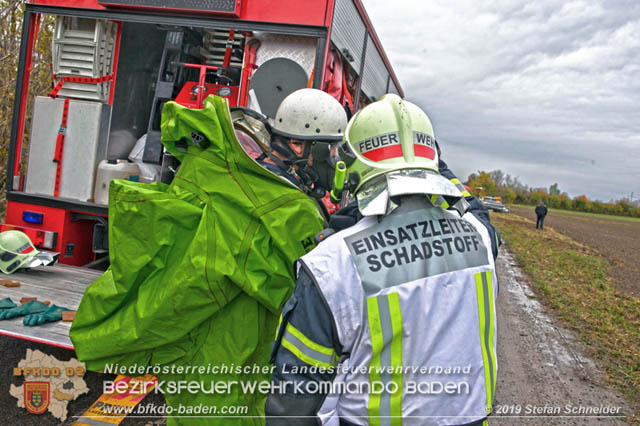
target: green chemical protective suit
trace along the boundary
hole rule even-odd
[[[247,155],[237,141],[225,100],[210,95],[201,110],[188,109],[170,101],[165,105],[162,114],[162,143],[182,162],[172,184],[145,184],[120,180],[112,181],[110,188],[109,219],[110,269],[86,290],[70,332],[78,358],[91,370],[103,371],[106,364],[149,366],[162,365],[166,370],[156,375],[159,381],[199,381],[210,392],[211,383],[269,381],[272,372],[220,373],[193,371],[193,366],[214,371],[214,367],[267,366],[280,310],[294,288],[294,261],[314,247],[314,235],[323,228],[324,221],[314,201],[292,185],[262,168]],[[221,392],[169,393],[164,384],[165,398],[174,411],[167,425],[262,425],[266,393],[246,392],[238,383]],[[184,407],[221,407],[248,407],[241,417],[209,418],[177,417],[180,404]],[[189,372],[177,373],[179,366],[192,368]]]

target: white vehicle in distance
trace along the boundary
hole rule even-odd
[[[490,210],[498,212],[502,212],[506,213],[510,210],[504,205],[499,197],[486,196],[480,198],[480,201]]]

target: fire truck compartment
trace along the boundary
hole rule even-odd
[[[212,93],[227,99],[230,104],[261,111],[272,120],[280,100],[301,87],[313,87],[331,94],[351,113],[388,92],[404,94],[360,0],[284,0],[277,2],[258,0],[242,0],[219,2],[173,2],[166,0],[31,0],[25,4],[10,146],[7,165],[7,211],[2,229],[24,229],[43,248],[60,252],[62,264],[92,267],[108,265],[108,186],[113,173],[105,173],[132,160],[141,172],[118,176],[142,182],[171,181],[180,162],[163,150],[160,132],[161,112],[165,102],[174,101],[188,107],[201,107],[204,97]],[[32,92],[35,66],[51,70],[51,84]],[[38,55],[37,45],[52,43],[52,59]]]

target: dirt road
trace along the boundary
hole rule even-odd
[[[601,375],[594,363],[583,355],[579,345],[570,332],[559,327],[553,322],[526,283],[525,277],[518,267],[514,258],[503,246],[497,265],[500,290],[498,301],[498,381],[493,415],[490,424],[499,426],[514,425],[546,426],[551,425],[571,426],[594,425],[627,425],[623,417],[593,417],[597,415],[623,416],[632,414],[632,410],[616,392],[599,384]]]
[[[612,267],[610,272],[618,289],[640,298],[640,221],[626,221],[613,217],[609,218],[592,215],[581,215],[554,210],[548,213],[544,225],[572,238],[595,249],[607,258]],[[511,213],[531,219],[535,225],[535,212],[530,208],[511,206]]]

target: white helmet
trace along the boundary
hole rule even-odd
[[[317,89],[304,88],[291,93],[282,101],[277,110],[274,124],[272,128],[273,132],[282,136],[302,140],[333,141],[341,141],[347,125],[347,117],[344,109],[340,103],[329,94]]]

